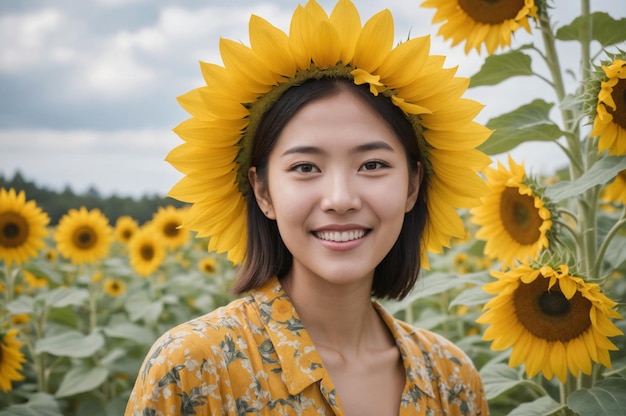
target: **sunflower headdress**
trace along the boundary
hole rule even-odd
[[[343,77],[358,85],[367,84],[374,95],[383,94],[402,110],[412,125],[418,138],[427,175],[429,217],[423,244],[429,252],[437,253],[450,245],[451,238],[464,236],[464,225],[456,209],[477,206],[488,189],[476,172],[489,165],[490,159],[475,148],[487,139],[491,131],[473,120],[482,108],[481,104],[462,97],[469,83],[468,79],[455,77],[456,68],[443,69],[445,57],[429,55],[429,37],[413,38],[394,47],[394,28],[392,15],[387,9],[379,12],[362,25],[357,8],[348,0],[340,0],[329,16],[315,0],[296,8],[287,34],[254,14],[249,21],[250,46],[223,38],[219,44],[223,65],[200,63],[206,85],[179,96],[179,104],[192,116],[173,130],[186,142],[171,150],[166,160],[185,175],[170,191],[169,196],[192,204],[182,226],[197,232],[197,238],[209,237],[209,251],[228,252],[228,259],[237,264],[244,259],[247,236],[246,195],[250,192],[247,174],[250,164],[250,154],[257,127],[265,112],[291,87],[312,79]],[[427,266],[426,252],[422,250],[422,264]]]

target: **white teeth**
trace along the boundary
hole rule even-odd
[[[349,241],[361,238],[365,235],[365,230],[356,230],[354,231],[345,231],[341,232],[337,231],[329,231],[317,232],[316,235],[320,239],[328,241],[342,242]]]

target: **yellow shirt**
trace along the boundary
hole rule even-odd
[[[126,408],[125,416],[196,415],[344,415],[331,380],[312,341],[278,280],[273,278],[261,289],[244,298],[237,300],[206,315],[180,325],[167,332],[155,343],[144,362]],[[481,381],[470,359],[456,346],[441,336],[425,330],[416,329],[396,319],[379,304],[373,303],[396,341],[406,370],[406,384],[402,395],[400,415],[489,415]]]

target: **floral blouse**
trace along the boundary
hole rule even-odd
[[[125,416],[198,415],[344,415],[332,382],[312,341],[278,280],[274,277],[261,290],[168,331],[155,343],[144,362],[126,408]],[[456,346],[444,338],[431,332],[414,328],[396,319],[379,304],[373,303],[396,341],[406,370],[406,382],[402,396],[400,415],[489,415],[481,381],[470,359]]]

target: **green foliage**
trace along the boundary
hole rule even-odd
[[[519,51],[511,51],[500,55],[492,55],[486,58],[484,63],[479,72],[472,76],[469,87],[474,87],[494,85],[517,76],[528,76],[533,75],[531,64],[531,57]]]
[[[612,18],[607,12],[596,12],[586,16],[580,16],[575,19],[569,24],[558,29],[555,36],[557,40],[568,41],[574,41],[585,42],[585,31],[590,29],[591,39],[599,42],[602,47],[608,47],[626,41],[626,17],[618,20]]]
[[[573,393],[568,397],[567,404],[572,410],[581,415],[598,416],[609,416],[626,414],[626,383],[626,379],[622,378],[610,378],[597,383],[591,388],[579,390]]]
[[[535,141],[544,141],[553,142],[564,135],[558,125],[554,123],[550,117],[550,111],[554,105],[540,99],[536,99],[530,103],[522,106],[511,112],[489,120],[486,126],[494,131],[487,141],[478,148],[487,154],[492,155],[508,152],[523,143]]]

